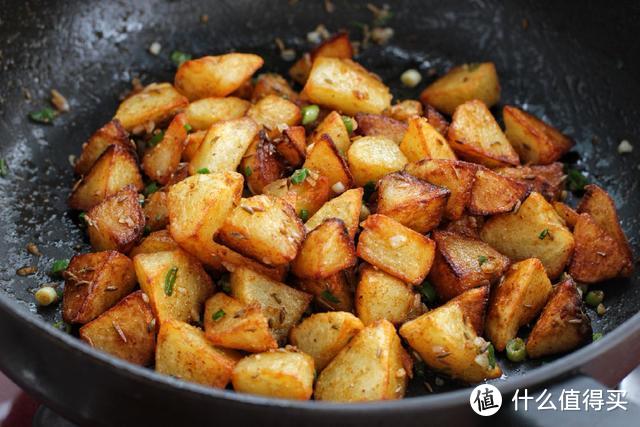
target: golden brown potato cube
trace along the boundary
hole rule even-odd
[[[463,215],[460,219],[453,221],[449,222],[443,230],[480,240],[480,236],[479,233],[481,228],[484,223],[484,218],[482,217],[467,215]]]
[[[469,290],[439,307],[424,314],[418,318],[403,324],[399,331],[401,335],[431,369],[468,383],[477,383],[487,379],[498,378],[503,373],[490,352],[490,343],[484,340],[479,334],[475,321],[484,317],[484,312],[489,293],[488,286]]]
[[[214,252],[214,257],[219,260],[220,266],[225,270],[230,272],[240,267],[250,269],[274,280],[280,281],[284,280],[288,270],[286,265],[278,266],[267,266],[250,258],[244,256],[223,245],[214,242],[213,248]]]
[[[564,203],[555,201],[551,203],[560,218],[562,219],[569,230],[573,230],[578,220],[579,214],[573,209]]]
[[[553,289],[550,281],[547,276],[543,265],[536,257],[513,264],[507,272],[503,280],[496,285],[491,296],[485,325],[487,338],[491,341],[497,351],[503,351],[510,340],[516,338],[519,328],[532,322],[542,310]]]
[[[188,324],[175,320],[170,320],[161,325],[157,340],[155,368],[157,372],[175,377],[186,381],[193,382],[216,388],[225,388],[231,379],[232,373],[235,363],[234,358],[214,347],[207,341],[202,330]]]
[[[268,139],[264,131],[260,131],[259,136],[251,144],[244,155],[240,164],[239,170],[244,174],[248,187],[253,194],[261,194],[265,186],[283,177],[286,167],[273,142]]]
[[[189,125],[196,131],[203,130],[208,130],[213,124],[221,121],[238,119],[243,117],[249,109],[251,105],[249,101],[232,96],[227,97],[212,97],[200,99],[189,104],[185,110],[186,120]]]
[[[189,177],[189,163],[181,162],[175,172],[171,176],[165,187],[170,187],[175,184]]]
[[[308,79],[301,94],[311,102],[352,115],[361,112],[378,114],[390,107],[392,96],[388,88],[374,75],[357,63],[349,59],[345,59],[326,57],[319,57],[314,60]]]
[[[308,53],[304,53],[290,68],[288,72],[289,75],[293,80],[301,85],[305,84],[307,80],[312,66],[311,55]]]
[[[310,138],[310,144],[317,142],[321,137],[324,134],[328,135],[340,153],[344,155],[347,151],[351,143],[350,136],[342,117],[337,111],[333,111],[328,114],[316,128]]]
[[[142,168],[148,177],[164,185],[169,181],[172,175],[177,169],[180,163],[182,152],[185,146],[187,135],[187,123],[185,113],[180,113],[175,116],[167,129],[164,133],[161,141],[146,151],[142,163]]]
[[[281,75],[274,73],[265,73],[259,75],[256,80],[255,86],[253,87],[251,97],[252,101],[255,102],[269,95],[275,95],[290,101],[295,102],[299,101],[299,95],[294,91],[286,80]]]
[[[184,62],[178,69],[175,76],[175,88],[192,101],[209,97],[225,97],[241,87],[264,63],[262,58],[254,54],[238,53],[231,53],[217,56],[207,56]]]
[[[85,216],[85,221],[87,225],[87,230],[92,247],[96,251],[116,250],[123,253],[128,252],[142,236],[145,220],[143,212],[140,206],[138,193],[130,188],[126,188],[116,194],[107,198],[99,204],[90,209]]]
[[[560,199],[563,190],[566,177],[563,170],[563,164],[558,162],[547,165],[539,165],[499,168],[494,171],[500,175],[516,180],[526,186],[529,192],[535,191],[541,194],[549,201]]]
[[[204,302],[213,292],[214,288],[212,281],[198,261],[182,250],[178,250],[139,254],[134,257],[134,265],[137,278],[141,288],[148,296],[156,317],[161,324],[172,319],[187,322],[200,321],[201,309]]]
[[[297,125],[301,119],[301,112],[299,107],[292,102],[282,97],[275,95],[268,95],[255,103],[247,112],[247,116],[251,118],[259,125],[266,128],[270,137],[274,137],[280,134],[285,127]]]
[[[205,336],[215,346],[252,352],[261,352],[277,348],[277,343],[270,331],[267,318],[263,314],[259,305],[255,303],[251,304],[244,304],[220,291],[205,302],[204,322]]]
[[[299,278],[314,279],[322,279],[330,277],[347,268],[354,266],[357,260],[353,241],[350,237],[343,221],[337,218],[330,218],[325,220],[308,234],[301,247],[296,258],[291,265],[291,272]]]
[[[338,354],[325,368],[318,377],[314,395],[316,400],[349,402],[400,399],[404,396],[405,391],[411,366],[406,363],[408,357],[392,324],[384,319],[362,329]]]
[[[296,283],[301,290],[314,296],[315,303],[320,310],[341,311],[351,312],[353,309],[353,291],[351,286],[346,277],[345,272],[341,271],[327,278],[321,279],[301,279]]]
[[[349,148],[347,155],[349,167],[357,186],[364,186],[370,182],[375,182],[387,174],[401,170],[407,163],[407,159],[398,146],[391,140],[384,137],[378,137],[369,136],[356,139]]]
[[[218,234],[218,239],[226,245],[245,255],[253,258],[267,265],[283,265],[288,263],[296,257],[305,235],[304,225],[291,206],[282,199],[277,197],[262,195],[258,195],[245,199],[241,199],[238,206],[227,217]]]
[[[572,148],[574,142],[554,128],[536,117],[524,111],[512,106],[505,106],[503,110],[503,118],[505,126],[505,134],[523,162],[528,164],[537,165],[545,165],[556,161]]]
[[[420,311],[421,302],[419,294],[414,292],[413,287],[388,274],[369,265],[364,265],[360,270],[360,278],[356,289],[355,306],[357,315],[366,326],[384,318],[395,325],[401,324],[408,320],[413,313]]]
[[[400,149],[406,157],[409,162],[416,162],[425,159],[445,159],[456,160],[456,156],[445,138],[433,127],[428,122],[426,118],[416,116],[408,119],[408,128],[400,144]]]
[[[129,256],[132,258],[139,254],[147,253],[151,253],[176,250],[180,247],[171,236],[168,230],[160,230],[151,233],[129,252]]]
[[[216,123],[209,129],[196,153],[190,162],[189,171],[191,175],[195,175],[199,170],[206,169],[211,173],[236,170],[249,146],[258,136],[260,128],[256,122],[250,118],[245,117],[238,119],[220,122]]]
[[[433,284],[440,298],[446,301],[457,296],[470,289],[496,282],[509,267],[509,259],[495,250],[490,246],[480,240],[444,231],[437,231],[432,234],[436,244],[436,253],[434,262],[429,275],[429,279]]]
[[[471,191],[471,196],[469,201],[468,210],[470,214],[486,216],[511,211],[528,195],[527,186],[513,179],[503,176],[483,167],[479,167],[476,173],[475,179]]]
[[[130,149],[117,145],[110,145],[94,164],[89,172],[81,180],[77,182],[69,198],[69,205],[72,209],[87,210],[98,204],[107,197],[115,194],[124,188],[130,186],[139,191],[144,187],[141,175],[135,158]]]
[[[383,215],[375,214],[368,217],[361,225],[364,229],[360,235],[357,247],[357,255],[362,259],[404,282],[416,285],[422,282],[431,268],[435,253],[435,244],[432,240],[421,234],[416,232],[394,220]]]
[[[75,173],[79,175],[83,175],[87,173],[102,154],[110,145],[119,145],[135,153],[135,147],[129,138],[129,134],[122,126],[119,121],[114,119],[94,133],[82,147],[82,152],[75,164]]]
[[[450,192],[443,188],[435,186],[419,179],[405,172],[397,172],[384,176],[377,184],[377,213],[385,215],[420,233],[425,233],[435,228],[440,222],[443,215]]]
[[[500,100],[500,87],[495,65],[490,62],[475,64],[465,64],[453,68],[444,75],[424,89],[420,96],[421,101],[431,105],[441,112],[451,115],[458,106],[468,101],[476,99],[482,101],[489,107],[494,105]]]
[[[447,135],[451,147],[460,158],[492,168],[495,167],[520,165],[520,161],[517,153],[514,149],[487,107],[482,101],[472,100],[465,103],[456,108]]]
[[[353,178],[346,161],[342,156],[329,136],[324,134],[311,146],[309,146],[307,156],[303,167],[311,170],[315,170],[329,179],[329,184],[332,192],[338,194],[353,186]]]
[[[302,126],[294,126],[283,130],[281,138],[274,140],[274,143],[278,152],[290,166],[296,168],[302,165],[305,159],[307,146],[306,141],[305,128]]]
[[[205,137],[207,132],[206,130],[201,130],[188,134],[187,139],[185,143],[185,147],[182,153],[181,160],[186,162],[190,162],[193,158],[197,152]]]
[[[312,357],[299,351],[291,349],[279,349],[248,356],[240,360],[234,368],[232,378],[233,389],[237,392],[287,399],[308,400],[313,392],[313,384],[315,376],[314,362]]]
[[[450,124],[449,121],[432,106],[425,102],[424,107],[424,115],[427,119],[427,120],[441,135],[446,137],[448,130]]]
[[[144,216],[145,228],[151,232],[163,229],[168,225],[169,221],[167,205],[167,191],[161,190],[153,193],[145,199],[143,208],[142,208]]]
[[[274,335],[279,340],[284,340],[293,326],[298,323],[311,301],[312,296],[244,267],[238,267],[231,272],[230,283],[232,296],[244,304],[258,303],[267,319]]]
[[[176,113],[185,108],[188,104],[188,100],[183,96],[169,83],[152,83],[139,92],[125,99],[119,106],[114,117],[120,122],[124,129],[130,132],[136,133],[140,133],[148,122],[159,125],[171,119]]]
[[[308,220],[305,224],[306,231],[310,232],[323,223],[326,219],[333,218],[341,219],[344,223],[348,231],[350,237],[354,240],[359,224],[360,213],[362,206],[363,188],[357,188],[346,191],[340,195],[328,201],[312,216]]]
[[[415,100],[403,100],[391,106],[390,110],[388,112],[389,116],[393,118],[400,121],[405,121],[415,116],[423,116],[423,106],[419,101]]]
[[[148,303],[148,299],[142,291],[138,291],[129,295],[97,318],[81,327],[79,331],[80,338],[92,347],[100,350],[135,364],[146,366],[152,362],[156,345],[156,331],[155,318]]]
[[[466,210],[471,196],[471,190],[475,179],[478,166],[474,164],[461,161],[456,161],[440,159],[428,159],[413,163],[406,164],[405,171],[414,176],[425,181],[440,187],[446,188],[450,192],[445,209],[444,215],[447,219],[454,220],[460,219]]]
[[[516,261],[532,258],[537,258],[541,260],[549,277],[553,279],[559,276],[573,253],[574,247],[574,238],[572,234],[566,227],[551,205],[539,193],[533,192],[527,198],[516,212],[506,213],[489,218],[484,225],[480,233],[481,239],[503,254]]]
[[[589,341],[592,337],[591,319],[585,314],[581,296],[575,284],[570,277],[555,287],[539,318],[533,328],[527,340],[526,347],[527,355],[531,358],[537,358],[569,351]]]
[[[318,372],[323,370],[326,366],[355,335],[365,327],[359,318],[350,313],[342,311],[334,311],[330,312],[313,314],[305,319],[291,330],[290,337],[291,344],[303,352],[313,357],[315,363],[315,367]]]
[[[329,200],[331,192],[328,179],[314,171],[309,171],[309,176],[303,182],[296,184],[292,183],[290,179],[285,178],[274,181],[263,188],[263,193],[269,195],[280,197],[291,202],[294,207],[296,212],[301,218],[312,216]]]
[[[319,57],[329,57],[351,59],[353,56],[353,48],[348,37],[348,33],[344,32],[340,32],[324,41],[309,54],[305,53],[289,70],[289,74],[294,80],[302,85],[306,83],[310,72],[313,60]]]
[[[136,277],[131,260],[125,256],[115,251],[104,251],[77,255],[72,258],[67,269],[63,274],[65,281],[62,312],[65,322],[84,324],[96,318],[114,305],[122,298],[131,292],[136,284]]]
[[[380,137],[384,137],[391,140],[398,145],[401,143],[408,127],[406,123],[381,114],[371,114],[359,113],[355,115],[355,119],[358,125],[358,129],[359,133],[365,136]]]

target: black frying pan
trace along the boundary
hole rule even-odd
[[[139,75],[144,83],[171,80],[175,70],[167,55],[175,48],[199,56],[235,50],[257,52],[265,57],[266,69],[284,72],[288,65],[281,60],[272,40],[278,36],[299,52],[306,50],[305,35],[321,22],[331,30],[349,29],[354,39],[360,36],[355,22],[371,22],[371,15],[363,3],[335,1],[336,12],[327,14],[322,1],[302,1],[291,6],[286,0],[104,2],[100,1],[0,1],[0,156],[8,161],[10,175],[0,179],[0,295],[0,367],[17,383],[72,420],[93,425],[181,425],[223,422],[273,424],[420,424],[467,419],[473,414],[468,406],[469,388],[429,395],[418,383],[407,400],[361,405],[342,405],[313,402],[300,403],[238,394],[189,384],[120,361],[93,350],[51,324],[61,319],[56,309],[36,309],[31,291],[51,279],[45,274],[54,258],[66,258],[88,247],[65,203],[73,178],[68,156],[79,153],[81,143],[114,114],[119,95],[129,89],[131,76]],[[497,64],[503,90],[502,102],[522,106],[558,126],[578,142],[571,159],[614,196],[625,228],[637,253],[638,238],[640,123],[639,39],[640,7],[632,2],[554,2],[552,8],[535,1],[452,1],[393,1],[390,24],[396,33],[388,46],[368,48],[356,59],[391,83],[396,97],[416,97],[419,91],[400,88],[399,76],[406,68],[433,69],[440,73],[457,63],[490,60]],[[633,279],[603,284],[609,311],[603,318],[590,311],[595,330],[606,334],[601,341],[559,358],[516,365],[502,362],[507,377],[493,382],[505,393],[586,374],[612,386],[640,361],[640,291],[637,274]],[[72,109],[49,127],[27,121],[27,113],[46,105],[52,87],[69,97]],[[631,155],[621,156],[615,150],[620,139],[629,139],[639,147]],[[28,277],[15,276],[16,268],[37,263],[39,274]],[[27,253],[24,246],[33,240],[45,255],[37,259]],[[148,46],[157,39],[163,48],[158,57],[148,54]],[[200,21],[203,14],[209,15],[207,24]]]

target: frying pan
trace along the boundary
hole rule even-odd
[[[334,0],[335,12],[327,13],[323,2],[247,0],[223,1],[24,1],[0,0],[0,156],[8,162],[9,174],[0,180],[0,319],[0,366],[13,380],[54,409],[78,423],[93,425],[185,425],[212,422],[308,425],[356,425],[417,424],[461,421],[474,416],[468,405],[469,389],[447,384],[431,395],[418,383],[405,400],[352,405],[276,400],[207,388],[163,376],[99,353],[52,325],[61,318],[58,309],[35,307],[32,290],[53,279],[47,276],[52,260],[90,249],[65,201],[73,181],[68,155],[78,154],[82,141],[113,116],[120,94],[129,90],[131,78],[138,75],[144,82],[171,81],[175,68],[167,56],[176,49],[198,56],[237,50],[263,54],[268,69],[285,73],[288,66],[280,57],[273,41],[276,36],[299,53],[307,49],[305,35],[322,22],[331,30],[348,29],[355,40],[361,36],[357,24],[373,19],[363,3]],[[578,143],[568,160],[611,193],[618,206],[623,225],[637,254],[640,209],[638,151],[622,156],[615,150],[621,139],[639,142],[640,132],[639,30],[640,7],[634,2],[616,2],[614,8],[603,2],[554,2],[553,6],[535,1],[393,1],[390,22],[396,33],[388,45],[368,47],[356,59],[391,83],[395,98],[416,97],[418,90],[407,90],[396,83],[405,68],[419,68],[428,84],[431,69],[440,74],[456,63],[490,60],[497,64],[503,89],[502,102],[521,106],[556,125]],[[603,284],[608,312],[603,318],[589,310],[595,330],[606,334],[600,341],[558,358],[513,365],[501,360],[506,377],[493,382],[506,394],[518,388],[536,387],[562,381],[568,385],[588,375],[610,387],[640,362],[640,288],[637,273],[632,279]],[[56,119],[53,127],[29,122],[26,114],[47,105],[53,87],[68,97],[72,110]],[[26,277],[16,276],[16,268],[36,264],[39,273]],[[35,242],[44,255],[35,258],[24,249],[27,242]],[[148,47],[157,40],[163,48],[158,56],[148,53]]]

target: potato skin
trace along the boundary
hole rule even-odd
[[[77,175],[83,175],[87,173],[105,150],[112,145],[119,145],[135,154],[135,147],[129,138],[129,134],[122,126],[118,120],[114,119],[95,132],[82,147],[82,152],[75,163],[74,170]]]
[[[240,163],[239,169],[243,174],[249,189],[253,194],[261,194],[266,186],[284,176],[286,169],[286,164],[278,152],[275,145],[267,136],[266,131],[262,130],[258,133],[258,138],[254,139],[246,151]]]
[[[347,153],[349,168],[354,178],[356,186],[364,186],[370,182],[375,182],[387,174],[401,170],[407,163],[407,159],[397,145],[390,139],[383,137],[379,137],[368,136],[354,140]]]
[[[132,258],[139,254],[160,252],[165,251],[172,251],[180,248],[172,237],[170,233],[166,229],[153,232],[146,237],[127,254]]]
[[[147,230],[152,232],[165,229],[169,223],[169,219],[167,205],[167,191],[164,189],[154,192],[145,199],[142,209],[144,217],[144,223]]]
[[[312,170],[316,170],[322,175],[327,177],[329,181],[329,187],[332,188],[336,183],[341,183],[345,189],[351,188],[354,183],[354,179],[347,163],[331,139],[327,134],[322,134],[320,138],[313,145],[308,148],[307,156],[303,167]],[[333,190],[331,194],[336,194]]]
[[[456,156],[446,140],[434,127],[430,125],[427,119],[423,117],[411,117],[407,119],[408,124],[408,128],[400,144],[400,148],[407,158],[409,162],[416,162],[427,158],[457,160]]]
[[[125,99],[118,108],[114,117],[119,121],[124,129],[130,132],[136,131],[141,127],[150,122],[156,125],[160,125],[167,121],[188,105],[188,100],[183,96],[169,83],[152,83],[139,92]]]
[[[407,131],[407,124],[403,122],[388,116],[380,114],[356,113],[355,118],[358,125],[357,133],[364,136],[379,137],[383,137],[391,140],[399,146]]]
[[[511,211],[529,194],[526,185],[507,177],[498,174],[484,167],[479,167],[476,173],[475,179],[471,191],[471,195],[468,207],[468,212],[473,215],[480,215],[484,216],[497,214]]]
[[[315,306],[321,310],[326,310],[345,311],[349,312],[353,311],[353,290],[351,285],[347,279],[346,271],[341,271],[333,275],[322,279],[300,279],[296,282],[299,289],[314,296]]]
[[[499,174],[499,175],[513,179],[525,185],[529,192],[535,191],[543,195],[547,200],[551,201],[560,199],[565,186],[566,176],[564,172],[564,167],[562,163],[556,162],[548,165],[537,165],[499,168],[493,171]]]
[[[359,219],[362,206],[363,188],[356,188],[347,191],[323,204],[305,223],[305,227],[308,233],[315,229],[327,219],[334,218],[341,219],[346,227],[350,237],[354,239],[359,226]]]

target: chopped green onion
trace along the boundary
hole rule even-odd
[[[8,174],[9,170],[5,160],[1,158],[0,159],[0,177],[6,177]]]
[[[188,134],[189,133],[193,130],[193,127],[188,123],[187,122],[184,126],[184,128]]]
[[[490,369],[494,369],[496,366],[496,362],[495,351],[494,347],[490,342],[487,348],[487,355]]]
[[[151,182],[151,183],[147,185],[143,191],[144,195],[147,197],[159,190],[159,187],[157,183],[155,182]]]
[[[69,263],[69,259],[60,259],[54,261],[51,268],[51,275],[57,276],[62,274],[68,267]]]
[[[171,53],[170,58],[173,63],[178,67],[182,65],[185,61],[191,60],[192,56],[191,55],[184,52],[178,51],[176,50]]]
[[[593,334],[592,339],[594,341],[596,341],[602,338],[603,336],[603,334],[599,332]]]
[[[321,294],[321,297],[325,300],[334,303],[340,303],[340,300],[328,290],[324,290]]]
[[[604,298],[604,292],[600,290],[593,290],[595,291],[590,291],[586,294],[585,301],[588,305],[592,307],[596,307],[600,304],[601,304]]]
[[[86,212],[81,212],[78,217],[79,219],[80,220],[84,222],[86,221]]]
[[[160,131],[156,133],[146,142],[149,147],[153,147],[162,141],[164,137],[164,131]]]
[[[514,338],[509,341],[506,346],[506,354],[508,359],[513,362],[522,362],[526,357],[526,347],[524,341],[520,338]]]
[[[29,113],[29,118],[34,121],[39,123],[50,124],[52,123],[57,114],[55,110],[49,107],[46,107],[41,110]]]
[[[204,167],[197,170],[198,175],[199,174],[209,174],[210,172],[210,170],[208,168]]]
[[[319,113],[319,106],[315,105],[308,105],[303,107],[301,111],[302,117],[302,124],[307,125],[316,121],[318,117]]]
[[[212,316],[213,321],[217,321],[223,318],[225,315],[226,314],[223,309],[219,309],[219,310],[215,312]]]
[[[246,166],[244,172],[246,177],[250,177],[252,174],[252,170],[250,166]]]
[[[341,117],[344,124],[348,133],[351,134],[353,131],[353,122],[351,118],[343,115]]]
[[[299,216],[300,217],[302,221],[306,222],[309,216],[309,213],[307,209],[301,209]]]
[[[71,325],[63,321],[58,321],[54,323],[53,324],[52,326],[63,331],[67,333],[70,333],[71,331]]]
[[[478,257],[478,261],[480,267],[481,266],[488,261],[488,257],[483,255],[482,255]]]
[[[435,290],[433,286],[430,282],[425,280],[420,287],[419,290],[422,296],[423,296],[427,303],[434,303],[437,299],[437,295]]]
[[[177,276],[178,268],[174,266],[169,269],[165,277],[164,292],[167,296],[171,296],[173,294],[173,290],[174,286]]]
[[[294,184],[299,184],[303,182],[307,177],[309,173],[309,169],[304,168],[296,170],[292,175],[291,178],[291,182]]]
[[[585,186],[588,184],[588,179],[578,170],[573,168],[569,168],[566,170],[567,178],[567,187],[570,191],[574,192],[583,191]]]
[[[544,240],[548,235],[549,237],[549,232],[548,228],[546,228],[539,234],[538,238],[541,240]]]

